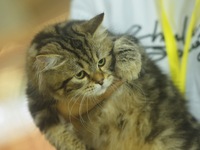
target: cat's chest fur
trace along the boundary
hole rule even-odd
[[[133,147],[141,149],[140,145],[143,143],[142,138],[143,134],[148,134],[150,130],[148,126],[148,121],[143,120],[148,118],[148,112],[147,108],[141,108],[136,102],[138,98],[137,94],[133,93],[124,87],[123,86],[117,91],[107,100],[102,105],[96,106],[96,108],[87,115],[84,116],[81,121],[74,124],[77,128],[77,131],[83,141],[92,148],[97,149],[105,149],[103,150],[110,149],[132,149]],[[150,149],[148,147],[144,149]]]

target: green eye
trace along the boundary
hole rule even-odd
[[[80,71],[79,73],[74,76],[78,79],[83,79],[86,75],[85,71]]]
[[[100,67],[104,66],[106,62],[106,59],[104,58],[100,60],[99,59],[98,66]]]

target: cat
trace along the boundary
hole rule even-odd
[[[200,150],[200,129],[198,124],[188,111],[186,101],[176,88],[168,77],[164,75],[151,59],[147,55],[137,39],[129,35],[115,35],[108,31],[101,25],[104,17],[103,13],[85,21],[75,20],[63,22],[47,27],[35,36],[27,53],[27,76],[28,80],[27,87],[28,107],[36,125],[52,145],[58,150],[163,150]]]

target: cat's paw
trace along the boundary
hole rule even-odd
[[[116,57],[115,70],[116,76],[117,76],[122,79],[128,81],[130,81],[138,78],[138,76],[141,70],[141,57],[140,50],[139,46],[132,41],[124,37],[121,37],[115,41],[114,49],[115,59]]]

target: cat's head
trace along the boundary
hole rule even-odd
[[[112,55],[113,42],[106,31],[101,25],[104,15],[105,14],[100,14],[93,18],[88,21],[74,21],[63,23],[58,24],[46,28],[35,37],[30,48],[28,52],[27,61],[27,66],[29,82],[38,88],[41,93],[49,94],[53,96],[58,99],[62,99],[67,96],[75,96],[94,97],[103,94],[107,89],[113,82],[115,78],[113,74],[113,67],[114,59]]]

